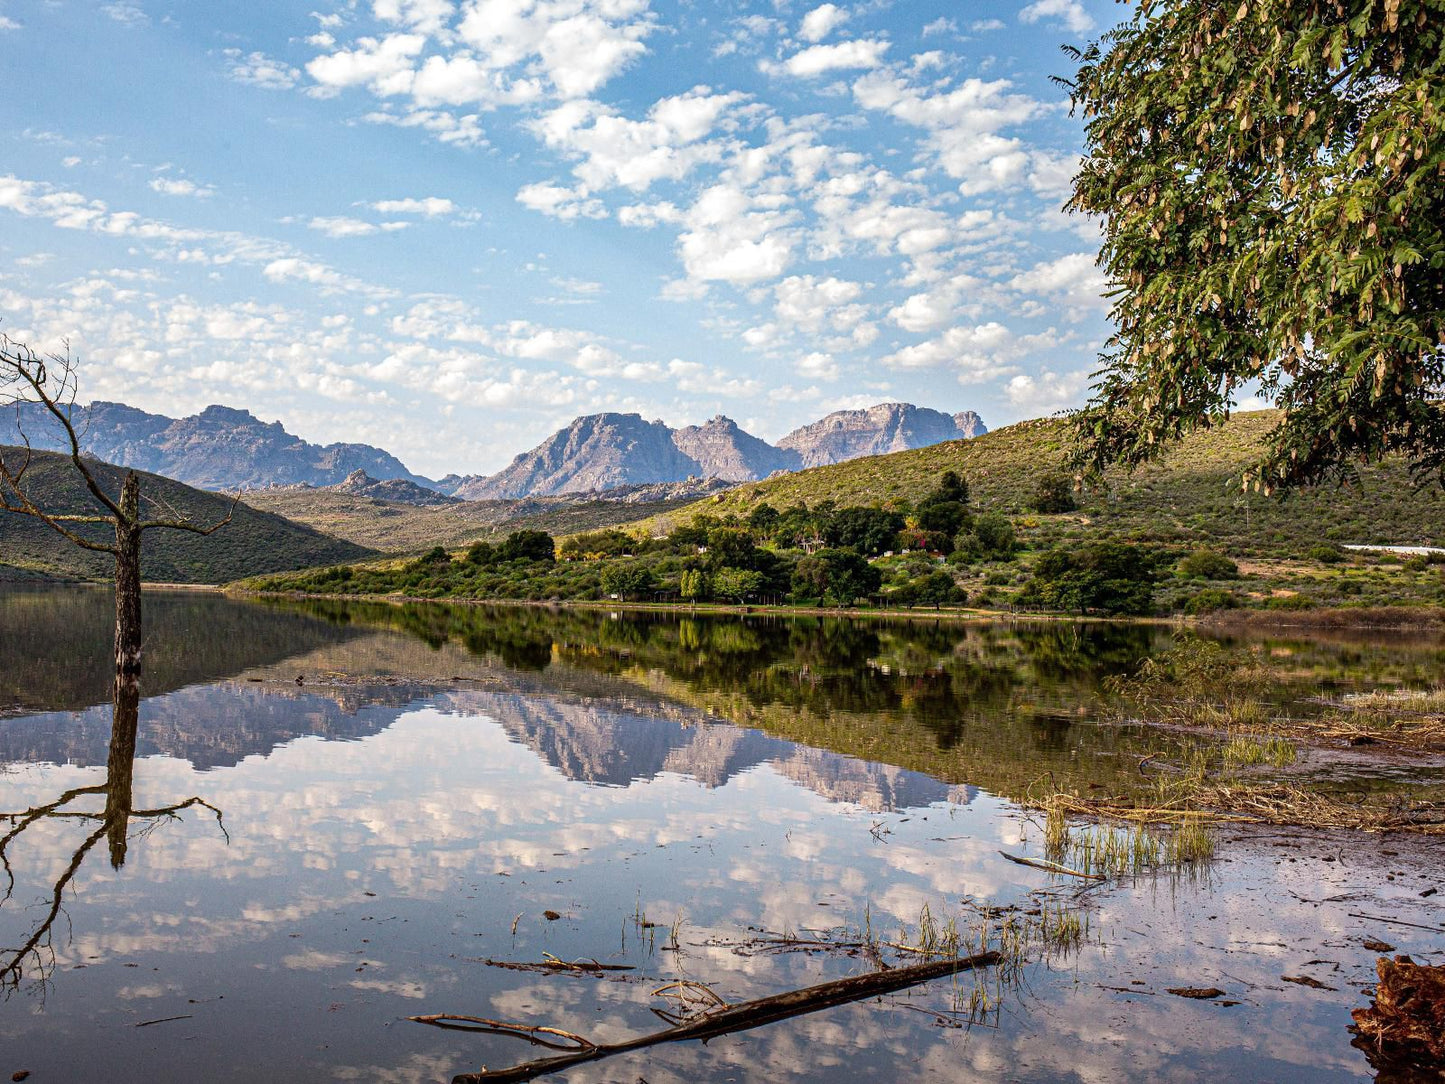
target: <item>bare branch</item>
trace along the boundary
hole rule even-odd
[[[4,384],[14,388],[24,384],[20,392],[12,392],[17,402],[29,400],[31,394],[63,426],[70,448],[70,457],[93,497],[118,519],[125,519],[118,504],[103,491],[82,457],[79,439],[71,419],[76,383],[75,367],[68,353],[48,355],[49,360],[59,367],[59,377],[53,377],[45,360],[32,349],[0,332],[0,368],[3,372]]]
[[[231,522],[235,510],[240,501],[240,493],[233,495],[231,504],[224,518],[214,522],[208,526],[202,527],[182,518],[171,520],[152,520],[144,521],[138,526],[141,531],[158,528],[181,530],[207,537]]]

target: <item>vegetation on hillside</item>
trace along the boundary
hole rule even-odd
[[[328,488],[276,488],[248,492],[245,499],[253,506],[370,549],[398,554],[417,553],[436,545],[459,548],[479,539],[494,541],[517,529],[535,529],[558,535],[592,531],[635,521],[688,505],[691,501],[676,500],[642,503],[562,498],[473,501],[425,507],[355,495]]]
[[[148,537],[140,566],[147,581],[186,583],[224,583],[249,575],[363,559],[374,552],[269,513],[258,511],[243,504],[237,505],[231,523],[210,537],[161,531]],[[113,557],[76,548],[42,523],[22,516],[0,514],[0,567],[7,575],[38,574],[85,580],[108,579],[113,573]],[[225,517],[232,501],[156,475],[142,474],[142,512],[190,517],[199,522],[212,522]],[[61,513],[89,511],[89,495],[67,456],[37,452],[26,476],[27,487],[46,508]],[[89,464],[101,485],[118,490],[124,469],[96,461]],[[105,541],[105,535],[97,532],[96,540]]]
[[[1061,486],[1057,469],[1069,431],[1062,421],[1027,422],[967,441],[811,470],[751,484],[636,525],[591,531],[562,538],[554,561],[502,561],[438,549],[427,558],[269,578],[249,585],[267,590],[444,597],[937,608],[958,605],[1093,614],[1208,613],[1246,606],[1284,610],[1445,602],[1445,567],[1432,558],[1348,552],[1344,542],[1436,543],[1445,520],[1445,493],[1411,486],[1404,466],[1390,461],[1369,470],[1366,489],[1301,492],[1284,500],[1239,494],[1227,481],[1254,454],[1269,415],[1244,415],[1220,431],[1191,439],[1156,463],[1075,493]]]

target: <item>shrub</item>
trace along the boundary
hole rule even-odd
[[[1007,518],[997,513],[988,513],[979,517],[974,524],[973,533],[983,557],[991,559],[1006,560],[1011,559],[1017,548],[1017,540],[1013,525]]]
[[[1223,609],[1230,609],[1239,607],[1239,600],[1232,592],[1218,588],[1206,588],[1195,593],[1184,606],[1184,612],[1193,615],[1207,614]]]
[[[1074,496],[1072,479],[1068,475],[1058,472],[1051,472],[1040,476],[1029,507],[1042,514],[1058,514],[1074,511],[1077,506]]]
[[[1326,564],[1335,564],[1344,561],[1346,557],[1346,553],[1339,545],[1326,542],[1319,542],[1308,549],[1304,555],[1307,559]]]
[[[1198,549],[1180,561],[1177,568],[1180,575],[1188,579],[1198,579],[1215,580],[1236,578],[1239,574],[1238,566],[1235,562],[1221,554],[1207,549]]]

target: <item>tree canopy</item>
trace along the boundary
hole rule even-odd
[[[1102,262],[1111,285],[1116,331],[1104,349],[1093,402],[1078,416],[1083,466],[1136,465],[1186,433],[1221,422],[1239,397],[1257,391],[1285,411],[1250,482],[1264,490],[1351,476],[1356,463],[1398,452],[1419,470],[1445,479],[1445,347],[1445,0],[1141,0],[1133,18],[1075,56],[1080,67],[1070,85],[1075,112],[1086,118],[1086,152],[1069,207],[1103,219]]]

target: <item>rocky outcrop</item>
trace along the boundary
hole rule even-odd
[[[512,499],[524,496],[591,495],[614,500],[614,491],[655,485],[693,487],[712,478],[734,484],[766,478],[774,474],[979,435],[987,430],[976,413],[969,411],[955,415],[895,402],[863,410],[840,411],[788,435],[776,447],[744,431],[733,421],[720,414],[704,424],[673,430],[660,421],[645,422],[639,414],[599,414],[578,418],[494,476],[448,477],[436,484],[444,491],[464,500]],[[676,491],[631,498],[636,500],[667,499]]]
[[[663,421],[646,421],[638,414],[605,413],[580,417],[530,451],[517,456],[509,466],[494,476],[464,479],[451,493],[465,500],[511,499],[519,497],[582,493],[638,484],[680,481],[700,474],[699,465],[675,446],[672,431]]]
[[[457,500],[437,491],[402,478],[379,480],[372,477],[359,468],[350,473],[342,482],[328,488],[335,491],[372,499],[425,507],[461,503]]]
[[[885,454],[924,447],[946,441],[973,437],[987,431],[978,415],[971,411],[952,416],[935,410],[902,403],[884,403],[866,409],[837,411],[816,422],[793,431],[778,442],[778,447],[796,454],[804,467],[823,466],[865,456]]]
[[[758,481],[775,472],[797,470],[801,465],[801,458],[795,453],[778,448],[740,429],[734,421],[720,414],[704,424],[674,431],[673,440],[678,449],[698,464],[700,476],[733,482]]]
[[[85,452],[107,462],[152,472],[201,488],[229,490],[296,484],[324,486],[340,483],[359,468],[375,479],[403,479],[416,485],[430,486],[429,480],[409,472],[399,460],[383,450],[364,444],[342,443],[317,446],[287,432],[279,422],[264,423],[247,411],[213,405],[196,415],[179,419],[148,413],[120,403],[98,401],[74,410],[73,419]],[[34,446],[50,450],[65,449],[60,427],[33,406],[21,416],[22,427]],[[14,440],[13,423],[7,420],[0,431],[0,443]]]

